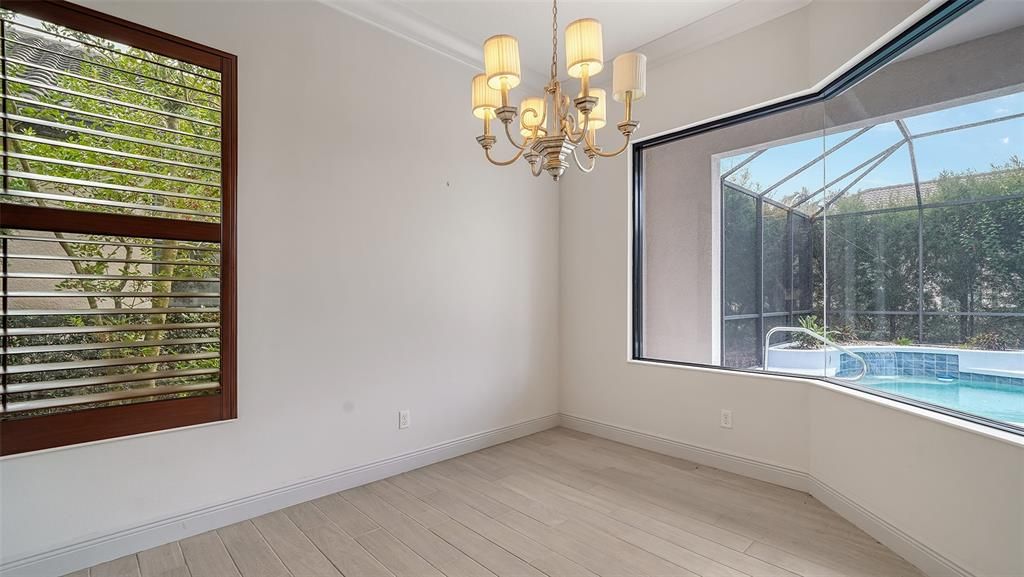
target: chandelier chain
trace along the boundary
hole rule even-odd
[[[551,74],[551,80],[554,81],[557,76],[557,57],[558,43],[557,45],[558,33],[557,19],[558,13],[557,4],[557,0],[553,0],[552,17],[552,51]]]

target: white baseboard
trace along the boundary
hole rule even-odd
[[[561,417],[561,425],[568,428],[655,452],[687,460],[767,482],[801,491],[808,492],[810,488],[809,477],[806,472],[780,465],[774,464],[698,446],[656,435],[563,413]]]
[[[9,561],[0,566],[0,577],[31,577],[58,576],[113,559],[245,520],[300,503],[381,479],[558,426],[560,419],[558,413],[444,442],[396,456],[299,482],[225,503],[192,511],[156,522],[131,528],[57,549]]]
[[[926,545],[819,479],[811,477],[812,487],[810,493],[821,502],[917,567],[930,577],[974,577],[971,572]]]
[[[688,460],[734,473],[809,493],[831,509],[870,535],[931,577],[974,577],[972,573],[848,497],[836,489],[805,471],[698,446],[656,435],[602,422],[563,413],[560,422],[564,427],[663,454]]]

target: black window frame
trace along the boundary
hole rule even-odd
[[[798,375],[780,372],[726,367],[712,364],[645,357],[643,353],[644,287],[643,283],[644,243],[644,153],[647,149],[807,106],[825,102],[841,94],[977,5],[984,0],[948,0],[943,4],[819,90],[745,112],[725,117],[637,142],[632,145],[631,242],[631,360],[676,366],[712,369],[719,371],[817,380],[927,410],[1024,437],[1024,428],[976,415],[875,389],[852,382],[826,377]],[[724,283],[724,268],[719,272]]]

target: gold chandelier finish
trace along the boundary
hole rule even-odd
[[[474,115],[483,120],[484,132],[477,139],[488,161],[497,166],[509,166],[524,158],[536,177],[546,171],[556,182],[569,166],[570,158],[582,172],[589,173],[594,169],[598,157],[615,157],[627,149],[638,124],[632,117],[632,104],[646,95],[646,57],[638,52],[619,55],[613,62],[613,99],[624,103],[626,117],[617,126],[625,141],[616,151],[606,151],[597,145],[597,131],[606,124],[605,90],[590,88],[590,79],[604,68],[601,23],[589,18],[574,21],[566,29],[566,68],[569,76],[580,80],[580,90],[576,99],[567,95],[558,79],[558,0],[552,0],[552,54],[550,78],[544,89],[544,95],[524,98],[520,109],[510,105],[510,91],[520,84],[521,78],[517,38],[509,35],[492,36],[484,44],[485,73],[472,78],[472,108]],[[510,160],[497,160],[491,155],[498,138],[491,133],[491,121],[495,117],[503,124],[506,138],[516,151]],[[579,150],[587,157],[586,163],[579,158]],[[520,121],[512,125],[518,115]]]

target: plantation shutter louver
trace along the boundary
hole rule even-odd
[[[2,361],[0,365],[0,454],[9,454],[235,417],[234,311],[235,61],[233,56],[64,2],[4,0],[2,7],[3,189],[0,198],[0,261],[2,265]]]

